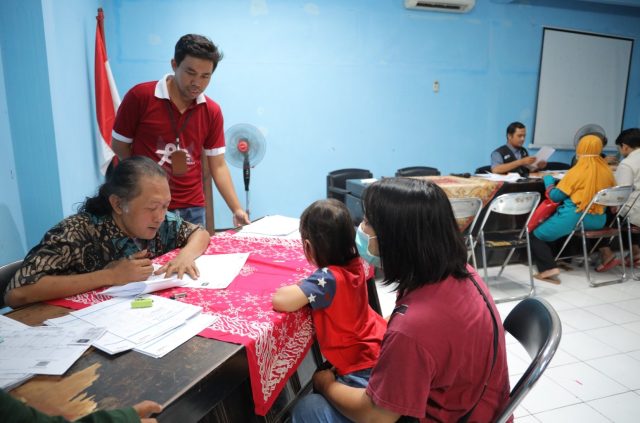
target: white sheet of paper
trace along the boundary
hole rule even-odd
[[[0,373],[29,373],[51,375],[63,375],[83,353],[88,349],[92,342],[103,334],[105,329],[101,327],[95,327],[79,330],[71,328],[42,326],[19,329],[7,334],[0,346]]]
[[[195,280],[188,275],[184,275],[183,279],[186,283],[185,287],[195,288],[218,289],[223,289],[227,287],[240,272],[250,253],[232,253],[228,254],[205,255],[198,257],[195,261],[200,273],[200,277]]]
[[[0,376],[0,389],[7,391],[11,390],[20,385],[34,376],[34,374],[14,373],[5,373],[3,372]]]
[[[516,172],[512,172],[505,175],[492,173],[480,174],[476,174],[475,176],[484,178],[485,179],[493,181],[515,182],[523,177]]]
[[[566,172],[567,171],[549,171],[543,170],[539,172],[537,176],[530,176],[530,178],[537,179],[541,179],[546,175],[551,175],[556,179],[561,179],[565,176]]]
[[[146,281],[132,282],[125,285],[110,287],[101,293],[107,295],[114,297],[135,296],[155,292],[161,290],[184,285],[185,281],[179,279],[175,276],[164,278],[163,275],[153,275]]]
[[[110,332],[106,331],[101,337],[95,340],[92,345],[96,348],[106,353],[111,355],[126,351],[133,349],[136,345],[135,343],[115,335]],[[73,328],[94,327],[91,323],[85,321],[73,315],[69,314],[58,318],[48,319],[44,322],[46,325]]]
[[[81,310],[71,312],[72,315],[88,322],[95,326],[104,327],[112,334],[138,344],[150,341],[183,324],[188,319],[201,312],[201,307],[153,295],[146,295],[145,298],[150,298],[154,301],[152,307],[144,308],[131,308],[131,298],[114,298],[91,306]]]
[[[0,315],[0,336],[4,336],[3,333],[5,332],[9,332],[13,331],[17,329],[24,329],[30,327],[27,325],[10,318],[6,316]]]
[[[112,355],[116,354],[133,349],[137,345],[133,342],[125,339],[121,337],[117,336],[110,332],[106,332],[100,339],[96,340],[93,344],[94,347],[108,354]]]
[[[540,161],[548,162],[548,161],[551,156],[555,151],[556,150],[552,147],[546,146],[542,146],[539,151],[538,151],[534,157],[536,158],[535,162],[531,165],[527,166],[531,169],[535,169]]]
[[[92,345],[104,352],[112,355],[125,351],[133,349],[138,352],[148,355],[155,358],[160,358],[176,348],[215,322],[219,318],[214,315],[198,313],[183,324],[170,331],[145,343],[136,345],[135,343],[113,334],[107,331],[98,339],[94,341]],[[62,317],[48,320],[45,323],[49,325],[78,328],[87,327],[92,327],[91,324],[72,315],[67,315]]]
[[[17,386],[34,376],[32,373],[7,373],[3,372],[0,375],[0,389],[9,390]],[[17,329],[29,328],[29,326],[5,316],[0,315],[0,339],[4,340],[8,333]]]
[[[155,358],[160,358],[190,339],[215,322],[218,318],[218,316],[200,313],[187,321],[182,325],[164,335],[144,344],[139,345],[134,348],[135,351],[148,355]]]
[[[295,218],[278,215],[272,215],[270,216],[266,216],[248,225],[242,227],[236,236],[257,236],[280,237],[286,237],[298,231],[299,225],[299,219]]]

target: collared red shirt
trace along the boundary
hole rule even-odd
[[[172,197],[169,209],[204,206],[205,202],[202,181],[201,157],[203,150],[206,156],[217,156],[225,153],[224,125],[222,113],[219,105],[202,93],[182,114],[170,100],[166,79],[171,75],[166,75],[161,80],[138,84],[128,91],[118,109],[112,134],[114,140],[132,144],[131,154],[147,156],[154,160],[167,171]],[[180,149],[187,149],[187,172],[179,176],[173,175],[171,164],[171,155],[177,148],[176,131],[180,132]],[[170,110],[173,116],[173,122],[170,114]]]

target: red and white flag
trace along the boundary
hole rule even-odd
[[[97,157],[99,166],[102,174],[105,174],[107,168],[115,154],[111,148],[111,135],[115,119],[116,112],[120,103],[120,99],[110,67],[107,56],[103,25],[104,17],[102,8],[98,8],[95,48],[95,87],[96,117],[99,130],[97,136]]]

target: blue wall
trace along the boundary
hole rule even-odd
[[[6,100],[2,55],[0,47],[0,142],[2,153],[0,157],[0,255],[3,259],[1,264],[19,259],[24,255],[25,247],[24,229],[21,204],[19,200],[19,192],[12,143],[8,141],[11,139],[9,118]]]
[[[251,192],[252,217],[275,213],[296,216],[312,201],[325,196],[325,177],[330,170],[346,167],[367,167],[377,176],[391,176],[398,167],[423,164],[438,166],[443,173],[471,171],[488,163],[491,150],[504,142],[505,125],[516,119],[533,126],[542,32],[545,26],[637,38],[640,34],[640,9],[566,0],[517,2],[479,0],[472,12],[463,15],[406,10],[402,1],[326,0],[316,3],[286,0],[194,0],[28,1],[0,2],[0,14],[14,16],[18,4],[40,11],[40,18],[31,22],[17,14],[25,28],[0,28],[6,87],[23,72],[17,51],[6,52],[14,32],[40,33],[32,42],[46,42],[47,61],[29,56],[27,65],[39,74],[38,81],[50,85],[36,97],[48,106],[48,141],[39,141],[57,157],[51,192],[59,204],[39,217],[25,211],[24,224],[39,231],[73,211],[72,206],[94,190],[99,180],[95,159],[92,86],[94,34],[96,7],[104,7],[108,54],[121,96],[136,83],[157,79],[169,72],[175,41],[183,34],[193,32],[209,36],[226,53],[206,93],[222,106],[226,128],[245,121],[261,128],[269,145],[263,161],[252,171]],[[6,93],[20,194],[40,186],[28,171],[23,182],[20,169],[27,161],[18,126],[31,115],[32,103],[14,101],[24,87]],[[640,43],[635,42],[624,126],[640,126]],[[216,227],[230,227],[231,217],[220,197],[216,195]],[[244,195],[240,168],[230,168],[242,203]],[[554,159],[567,161],[573,153],[561,151]],[[27,245],[36,241],[33,229],[26,230]],[[440,83],[439,93],[432,92],[434,80]],[[31,211],[24,198],[14,198]]]
[[[58,159],[53,131],[53,124],[47,58],[45,46],[45,37],[40,2],[11,0],[0,3],[0,35],[4,80],[4,99],[8,112],[8,127],[9,139],[3,139],[2,145],[9,149],[8,141],[12,142],[14,163],[7,163],[10,169],[15,165],[18,195],[1,199],[10,205],[9,210],[17,211],[21,207],[24,226],[18,229],[26,235],[27,244],[30,245],[42,235],[54,218],[60,218],[62,209],[58,173]],[[14,242],[11,231],[3,232],[2,237],[7,239],[7,243]],[[2,180],[3,185],[9,180],[8,189],[11,185],[11,180],[4,176]],[[5,221],[2,226],[9,226],[13,222]],[[9,216],[16,224],[20,219]],[[6,258],[13,259],[11,251]]]
[[[88,196],[92,196],[102,179],[96,160],[97,132],[93,95],[94,83],[94,62],[97,1],[78,0],[62,2],[49,0],[42,2],[43,17],[46,39],[50,86],[50,99],[54,124],[54,136],[56,152],[59,158],[59,185],[64,217],[75,212],[79,204]]]

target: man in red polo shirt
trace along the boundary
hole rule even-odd
[[[225,146],[223,127],[223,117],[219,105],[203,94],[223,54],[209,39],[201,35],[187,34],[180,38],[175,47],[175,53],[171,63],[174,75],[168,74],[160,80],[142,83],[135,86],[126,94],[117,112],[112,135],[112,148],[120,159],[135,155],[145,155],[157,161],[168,173],[172,198],[169,209],[192,223],[205,225],[205,203],[202,180],[201,156],[204,151],[215,184],[233,214],[234,226],[250,223],[248,216],[241,206],[236,193],[224,158]]]

